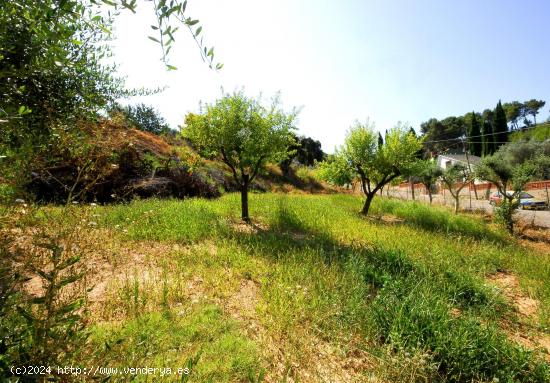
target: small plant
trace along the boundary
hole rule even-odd
[[[64,365],[73,360],[75,354],[84,343],[87,336],[84,330],[86,312],[84,308],[85,300],[79,285],[85,274],[79,255],[75,254],[74,233],[58,230],[54,236],[44,232],[35,235],[36,239],[30,244],[15,246],[13,239],[6,235],[2,237],[0,246],[1,258],[0,279],[1,291],[0,327],[2,335],[0,346],[2,353],[0,360],[0,377],[5,378],[12,376],[7,367],[31,365],[49,367],[44,371],[53,378],[56,373],[54,367]],[[29,283],[35,286],[29,292]]]

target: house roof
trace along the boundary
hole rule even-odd
[[[464,154],[440,154],[442,155],[438,155],[441,157],[460,162],[467,164],[469,159],[470,164],[476,164],[480,162],[481,158],[477,156],[473,155],[469,155],[467,156]]]

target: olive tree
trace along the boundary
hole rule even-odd
[[[440,178],[445,188],[449,191],[452,196],[454,200],[454,211],[456,215],[459,210],[460,196],[460,192],[472,181],[473,177],[473,173],[469,171],[468,167],[460,163],[455,163],[442,171]]]
[[[503,198],[502,204],[496,208],[496,217],[503,221],[508,231],[513,235],[514,227],[514,213],[519,204],[519,197],[525,186],[528,182],[536,178],[548,176],[545,172],[550,168],[550,141],[544,142],[530,142],[510,143],[502,147],[492,155],[484,157],[480,164],[476,166],[476,176],[479,178],[494,184]]]
[[[241,91],[231,94],[225,94],[213,104],[203,105],[199,114],[189,115],[182,130],[183,135],[189,139],[202,155],[212,158],[217,157],[227,165],[231,171],[235,181],[240,186],[241,196],[242,218],[246,223],[250,221],[248,209],[248,192],[250,184],[267,163],[278,163],[289,155],[288,148],[295,143],[292,132],[294,128],[293,124],[298,112],[294,109],[289,113],[284,112],[280,107],[279,97],[274,97],[270,106],[264,106],[259,98],[249,98]]]
[[[419,160],[412,166],[412,170],[416,176],[419,181],[423,184],[427,191],[429,198],[430,205],[432,203],[433,198],[432,194],[432,190],[437,183],[442,173],[441,169],[438,167],[436,162],[432,160]]]
[[[340,160],[331,162],[335,165],[341,167],[344,163],[352,175],[358,178],[361,184],[361,188],[366,197],[361,213],[367,215],[371,204],[377,192],[393,180],[401,175],[417,158],[417,154],[422,146],[421,140],[409,131],[409,127],[399,124],[388,132],[384,145],[380,146],[378,133],[374,130],[374,126],[368,120],[365,124],[357,123],[349,130],[344,145],[334,153]],[[335,184],[341,184],[341,180],[348,177],[339,177],[327,180]],[[326,174],[342,174],[341,170],[337,172],[326,172]],[[330,166],[330,163],[324,166]]]

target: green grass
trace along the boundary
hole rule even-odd
[[[310,382],[319,365],[360,353],[372,356],[364,369],[355,371],[366,380],[372,374],[390,381],[444,381],[449,382],[498,381],[545,382],[550,376],[549,368],[536,353],[522,348],[508,339],[500,324],[521,321],[500,293],[486,283],[486,277],[500,269],[516,274],[525,292],[540,301],[540,315],[529,324],[532,330],[548,334],[550,297],[550,257],[531,252],[478,218],[414,203],[376,198],[371,209],[373,217],[390,213],[404,222],[388,222],[359,215],[362,199],[349,195],[290,195],[253,193],[250,197],[251,216],[258,230],[243,230],[239,222],[239,195],[232,194],[210,201],[196,199],[162,201],[150,200],[94,209],[99,227],[118,233],[110,239],[131,247],[143,240],[158,242],[170,249],[150,256],[149,264],[133,267],[125,278],[110,282],[102,312],[92,328],[92,357],[121,366],[139,364],[184,366],[200,354],[192,370],[191,381],[256,381],[261,374]],[[332,348],[332,359],[319,362],[320,348]],[[247,282],[257,287],[245,294],[241,291]],[[190,283],[199,295],[188,294]],[[251,311],[241,319],[239,310]],[[146,269],[149,277],[138,279]]]
[[[530,140],[543,141],[550,138],[550,122],[547,122],[538,124],[533,128],[525,131],[513,132],[510,136],[510,141],[514,142],[526,140]]]
[[[262,370],[256,347],[252,342],[239,333],[236,323],[225,317],[218,307],[207,305],[188,311],[167,311],[144,314],[123,324],[106,324],[93,326],[92,330],[95,364],[115,368],[122,370],[126,367],[151,367],[160,369],[153,377],[173,382],[177,377],[177,368],[192,367],[194,379],[202,381],[229,382],[258,376]],[[123,380],[131,381],[151,381],[152,376],[134,374],[123,374]],[[172,374],[167,373],[167,368],[172,368]],[[196,368],[191,365],[194,359]]]

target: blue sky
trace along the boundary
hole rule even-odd
[[[153,14],[143,3],[137,15],[123,13],[116,21],[114,51],[120,74],[126,76],[128,87],[169,87],[158,95],[130,99],[126,103],[142,102],[156,106],[174,128],[181,124],[186,113],[198,110],[199,101],[211,102],[221,95],[220,87],[228,91],[242,87],[251,95],[263,94],[267,98],[280,91],[285,107],[302,106],[297,126],[300,133],[321,140],[324,150],[330,152],[343,141],[347,130],[354,121],[370,118],[382,132],[400,121],[407,122],[418,130],[420,123],[432,117],[441,118],[494,107],[497,102],[536,98],[548,101],[537,120],[544,120],[550,115],[550,33],[547,26],[550,13],[550,0],[437,1],[433,0],[352,0],[335,1],[313,0],[189,0],[188,11],[192,17],[200,19],[206,41],[215,47],[216,57],[226,66],[219,72],[211,71],[203,63],[191,37],[182,30],[170,55],[170,61],[179,70],[167,72],[160,61],[160,48],[147,38]]]

